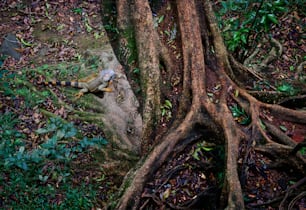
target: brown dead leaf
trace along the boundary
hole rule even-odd
[[[67,116],[67,113],[64,107],[62,106],[61,108],[55,111],[55,114],[63,117],[64,118],[68,117]]]

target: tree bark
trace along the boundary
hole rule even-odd
[[[288,109],[274,104],[267,104],[258,100],[248,93],[240,84],[244,84],[235,75],[248,75],[256,79],[257,75],[243,67],[228,54],[216,22],[211,4],[208,0],[201,1],[193,0],[176,0],[176,6],[180,36],[180,43],[182,55],[182,83],[181,99],[178,117],[164,135],[156,135],[156,123],[160,122],[161,78],[159,66],[162,59],[166,58],[163,44],[159,38],[153,23],[152,13],[148,1],[142,0],[136,0],[129,2],[125,0],[117,0],[117,6],[120,23],[124,22],[122,15],[132,15],[131,22],[134,26],[134,31],[138,56],[137,63],[140,70],[141,86],[143,93],[143,108],[142,112],[143,124],[142,149],[142,159],[134,169],[129,173],[122,186],[122,194],[115,209],[139,209],[143,189],[146,183],[161,165],[167,161],[178,147],[182,150],[187,146],[188,141],[184,141],[193,133],[198,133],[198,125],[204,128],[201,135],[205,135],[208,131],[213,132],[224,142],[226,157],[225,177],[221,198],[226,197],[226,209],[245,209],[242,189],[239,178],[238,167],[239,145],[242,139],[252,143],[259,151],[279,154],[279,151],[294,149],[296,144],[292,143],[292,139],[274,127],[267,123],[267,132],[262,128],[261,124],[265,118],[259,114],[263,110],[268,110],[273,117],[288,120],[294,123],[306,124],[306,112]],[[243,129],[233,117],[229,105],[231,101],[244,109],[251,118],[251,124]],[[296,168],[303,171],[305,167],[298,164],[305,164],[305,159],[300,154],[296,154],[292,159]],[[213,89],[217,84],[220,89],[212,99],[207,92]],[[268,131],[282,140],[282,144],[274,142],[267,133]],[[257,145],[260,139],[264,139],[267,143],[262,146]],[[160,143],[152,148],[151,153],[149,146],[155,141]],[[172,67],[171,61],[169,63],[168,67]],[[132,13],[127,13],[127,9]]]

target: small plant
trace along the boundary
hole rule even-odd
[[[113,23],[109,23],[109,24],[104,25],[105,30],[106,30],[113,33],[118,34],[119,34],[119,30],[118,29]]]
[[[4,167],[12,165],[15,165],[21,168],[22,168],[26,169],[27,167],[24,162],[24,158],[23,153],[25,148],[24,145],[25,145],[23,141],[24,137],[24,135],[22,134],[14,128],[18,122],[17,118],[11,113],[6,113],[2,115],[0,115],[0,140],[1,138],[0,145],[0,159],[4,160],[0,162],[0,167]]]
[[[209,152],[213,150],[214,150],[215,146],[214,144],[209,143],[205,141],[198,143],[192,154],[193,158],[197,160],[200,160],[200,155],[204,156],[203,155],[203,152]]]
[[[5,69],[1,69],[3,70],[0,70],[0,89],[3,94],[7,96],[12,95],[13,95],[13,91],[14,92],[11,86],[11,80],[15,80],[14,79],[16,75],[16,74],[9,71]]]
[[[157,16],[153,18],[154,26],[156,29],[159,25],[159,24],[163,22],[165,16],[163,15],[159,17],[157,17]]]
[[[247,44],[248,34],[250,30],[247,28],[242,28],[235,31],[232,34],[232,38],[228,39],[227,44],[230,51],[235,51],[236,49],[239,45],[246,46]]]
[[[303,147],[299,150],[302,155],[306,155],[306,147]]]
[[[260,36],[254,36],[259,40],[264,32],[268,32],[272,24],[278,24],[278,16],[286,12],[287,8],[288,2],[279,0],[275,1],[265,1],[261,0],[260,2],[252,0],[253,1],[241,0],[230,0],[228,1],[221,1],[221,6],[220,10],[216,14],[218,20],[219,26],[222,29],[225,42],[229,49],[234,52],[238,49],[246,50],[251,46],[248,46],[249,40],[254,34],[258,34]]]
[[[291,65],[289,68],[289,70],[293,72],[295,69],[295,67]]]
[[[176,39],[177,33],[177,28],[176,24],[174,24],[171,29],[170,31],[165,30],[164,32],[168,37],[168,44],[172,42],[172,41]]]
[[[139,75],[140,73],[140,69],[138,68],[134,68],[133,71],[134,74]]]
[[[58,118],[52,118],[45,127],[37,130],[38,133],[48,140],[38,145],[35,149],[29,149],[24,141],[25,137],[14,128],[19,122],[16,116],[10,113],[6,113],[0,116],[0,160],[0,184],[1,188],[0,193],[1,202],[0,206],[9,209],[37,209],[46,208],[65,209],[74,209],[78,208],[85,209],[91,209],[96,201],[96,192],[98,188],[91,184],[72,184],[71,177],[71,171],[69,163],[82,153],[88,152],[90,147],[95,147],[99,148],[107,143],[106,139],[99,137],[89,138],[80,136],[73,124],[64,122]]]
[[[285,83],[283,83],[279,85],[278,84],[277,89],[280,93],[281,92],[291,95],[295,95],[297,91],[291,84]]]
[[[9,137],[14,137],[17,139],[11,140],[0,132],[1,137],[4,137],[0,145],[0,157],[2,157],[4,161],[0,163],[0,167],[2,163],[3,166],[8,168],[16,166],[24,170],[27,170],[35,164],[41,163],[47,160],[54,160],[66,163],[76,158],[78,153],[84,152],[88,147],[100,147],[108,143],[104,138],[100,137],[96,137],[91,139],[85,137],[80,141],[76,144],[68,140],[77,137],[77,131],[72,123],[64,123],[58,118],[52,118],[45,128],[38,129],[37,132],[39,134],[45,134],[50,135],[47,141],[43,143],[36,149],[29,151],[25,150],[25,145],[21,139],[16,137],[22,136],[19,132],[10,129],[5,131],[4,134],[6,133],[9,134]],[[17,121],[14,121],[10,124],[14,126]],[[9,116],[3,115],[6,117],[11,117]]]
[[[164,104],[161,106],[161,113],[162,117],[163,117],[167,118],[165,119],[168,120],[172,117],[172,113],[171,111],[172,107],[172,103],[168,100],[165,100]]]
[[[76,14],[77,14],[81,15],[83,11],[83,8],[75,8],[71,10]]]
[[[241,108],[236,104],[232,106],[230,106],[231,113],[232,111],[232,115],[237,122],[242,125],[248,125],[251,121],[250,117],[248,116],[244,110],[244,109]]]

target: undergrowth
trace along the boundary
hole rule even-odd
[[[33,148],[28,148],[26,141],[25,136],[15,129],[16,124],[19,122],[18,118],[11,113],[4,113],[0,118],[0,157],[2,161],[0,163],[1,172],[0,177],[0,208],[27,209],[49,209],[53,208],[60,209],[71,209],[82,208],[87,209],[94,206],[97,192],[97,187],[90,183],[86,184],[82,183],[72,184],[70,164],[80,155],[92,151],[88,148],[93,147],[100,148],[108,142],[103,137],[88,138],[84,136],[81,140],[77,131],[72,123],[65,123],[58,118],[51,119],[45,127],[36,131],[45,141]]]
[[[48,101],[56,101],[49,89],[37,90],[35,85],[32,84],[36,77],[43,73],[49,75],[50,66],[45,65],[33,70],[23,70],[19,72],[4,69],[0,69],[0,172],[0,209],[90,209],[97,206],[100,189],[99,188],[100,184],[94,179],[87,180],[76,172],[82,170],[83,166],[79,164],[81,159],[82,164],[88,164],[95,160],[92,154],[95,150],[103,149],[103,146],[107,144],[107,140],[98,134],[91,133],[90,138],[85,136],[74,124],[66,121],[59,117],[51,118],[46,122],[44,122],[47,118],[40,113],[39,108],[43,107]],[[70,68],[71,71],[77,71],[80,69]],[[53,109],[58,109],[52,105],[49,105]],[[38,116],[36,118],[32,116],[33,114]]]
[[[219,9],[216,15],[220,27],[226,44],[229,50],[241,61],[245,59],[249,50],[253,48],[259,40],[261,40],[263,36],[269,32],[271,26],[279,24],[279,17],[289,11],[288,10],[289,1],[285,0],[268,1],[260,0],[262,1],[234,0],[230,0],[228,1],[221,1]]]

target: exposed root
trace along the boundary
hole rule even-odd
[[[295,142],[289,137],[279,129],[272,124],[265,120],[264,123],[266,126],[269,132],[271,132],[271,134],[275,136],[280,142],[280,143],[290,146],[294,147],[298,144]]]
[[[173,72],[174,70],[174,64],[169,54],[168,48],[158,39],[157,41],[157,45],[159,49],[159,54],[161,62],[165,65],[166,70],[169,72]],[[156,36],[158,36],[157,33]],[[167,75],[170,76],[170,74]]]
[[[279,117],[281,119],[293,122],[295,123],[306,124],[306,111],[300,111],[287,108],[280,106],[276,104],[269,104],[261,103],[261,107],[266,108],[270,110],[272,115]]]
[[[305,158],[297,151],[295,155],[290,153],[296,148],[296,143],[268,121],[266,116],[286,120],[295,123],[306,124],[306,112],[289,109],[275,104],[268,104],[261,102],[250,94],[242,87],[237,86],[235,77],[237,69],[242,75],[251,75],[257,79],[263,79],[257,71],[251,71],[241,65],[228,55],[218,28],[213,16],[212,8],[209,1],[199,2],[184,0],[177,0],[177,10],[179,21],[183,62],[183,89],[182,96],[184,101],[179,105],[187,111],[179,116],[184,116],[179,124],[174,123],[166,135],[162,136],[159,144],[155,146],[146,159],[141,161],[135,170],[131,171],[123,187],[125,191],[116,207],[118,209],[139,209],[141,196],[152,199],[158,204],[163,205],[155,194],[142,193],[145,184],[152,175],[174,152],[184,149],[189,142],[190,133],[194,133],[196,125],[200,125],[207,129],[214,129],[220,132],[225,141],[226,155],[226,178],[221,197],[227,197],[227,209],[244,209],[244,201],[239,177],[237,164],[239,144],[243,138],[248,141],[248,150],[254,150],[267,153],[280,164],[285,160],[296,169],[304,172]],[[250,125],[245,127],[238,126],[228,106],[234,100],[251,116],[252,121]],[[277,40],[271,39],[273,46],[268,57],[263,62],[266,66],[282,53],[282,47]],[[207,82],[209,78],[216,78],[217,82],[221,87],[215,101],[211,101],[207,94],[211,84]],[[201,14],[204,19],[199,23],[199,14],[198,6],[203,7],[205,15]],[[181,206],[168,205],[173,208],[184,209],[191,205]],[[151,25],[142,19],[137,24]],[[163,54],[159,59],[169,60]],[[264,145],[260,145],[262,138],[266,140]],[[151,54],[149,45],[147,51],[142,52]],[[148,11],[143,11],[142,15],[146,17]],[[277,142],[269,136],[270,134],[278,140]],[[263,122],[268,129],[266,130],[262,127]],[[165,64],[167,68],[173,64],[169,63]],[[180,167],[173,169],[172,173],[181,168]],[[149,37],[155,43],[156,38]],[[215,54],[209,51],[214,48]],[[141,208],[147,206],[145,202]],[[146,69],[145,65],[140,69]],[[247,153],[245,159],[249,158]],[[238,91],[238,95],[233,92]],[[152,63],[156,62],[153,58]],[[208,31],[211,33],[202,33]]]
[[[283,199],[279,207],[280,210],[286,210],[284,209],[292,210],[296,202],[297,201],[303,197],[306,196],[306,191],[303,192],[298,195],[289,203],[288,208],[286,208],[286,202],[288,198],[293,192],[294,190],[303,185],[306,181],[306,177],[304,177],[304,178],[300,180],[288,188],[286,194]]]
[[[300,63],[298,67],[297,66],[297,70],[295,74],[295,79],[300,79],[301,81],[306,80],[305,70],[306,68],[306,61],[305,61],[301,63]]]
[[[259,145],[255,147],[255,150],[262,153],[266,154],[266,155],[271,157],[274,161],[272,165],[275,167],[280,167],[278,168],[286,167],[290,166],[290,168],[305,174],[306,170],[305,166],[306,160],[306,158],[302,155],[298,153],[295,155],[289,155],[292,151],[292,147],[283,145],[276,143],[268,143],[263,146]]]
[[[294,206],[296,203],[296,202],[305,197],[306,197],[306,191],[302,192],[298,195],[292,199],[293,200],[289,203],[288,208],[288,210],[292,210],[295,209]],[[281,209],[283,208],[278,208]]]
[[[256,56],[259,52],[259,50],[255,50],[250,57],[245,60],[244,62],[244,66],[250,67],[256,72],[261,72],[268,67],[269,64],[276,59],[282,54],[283,50],[283,48],[281,44],[276,39],[272,38],[270,38],[270,42],[272,46],[271,50],[270,51],[266,57],[259,63],[261,64],[255,64],[255,61],[259,59],[254,58],[256,57]],[[264,42],[267,42],[265,39]]]
[[[278,104],[284,106],[288,108],[291,106],[291,107],[302,108],[306,103],[306,95],[304,94],[305,95],[300,95],[296,96],[288,97],[278,102]]]
[[[263,79],[263,76],[258,72],[253,70],[250,68],[248,68],[244,65],[243,65],[237,61],[236,60],[232,55],[229,55],[229,57],[231,64],[235,70],[239,71],[240,75],[246,75],[244,76],[247,80],[248,76],[248,75],[252,75],[252,76],[260,81],[264,80]]]
[[[154,172],[167,158],[172,152],[172,151],[178,143],[178,142],[186,137],[191,130],[192,126],[193,125],[189,123],[194,121],[195,116],[195,112],[191,111],[186,117],[180,126],[173,131],[168,134],[160,144],[156,146],[139,169],[134,173],[129,187],[126,190],[123,197],[121,199],[116,208],[119,209],[137,209],[140,201],[140,192],[143,188],[145,183],[148,179]]]

